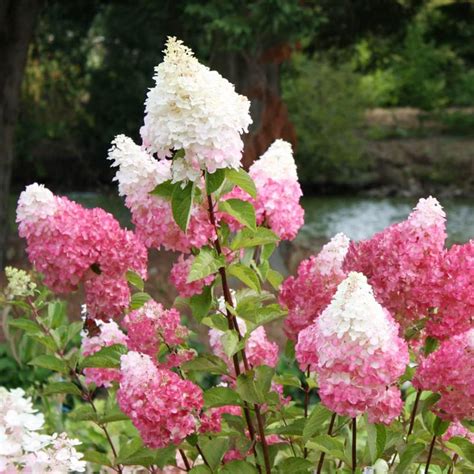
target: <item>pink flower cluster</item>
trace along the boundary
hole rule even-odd
[[[44,274],[46,284],[54,291],[62,293],[76,290],[79,283],[84,281],[90,313],[94,317],[101,317],[105,319],[119,315],[128,304],[130,294],[124,274],[129,268],[146,277],[147,251],[131,231],[123,230],[112,215],[98,208],[86,209],[65,197],[57,197],[41,185],[32,184],[20,196],[17,209],[17,219],[20,236],[27,239],[27,252],[30,260],[38,271]]]
[[[179,312],[175,309],[165,310],[162,305],[152,300],[151,300],[139,309],[131,312],[124,317],[124,325],[128,334],[128,346],[130,350],[139,351],[155,360],[161,343],[164,343],[171,347],[178,345],[183,343],[188,334],[188,329],[181,325]]]
[[[333,237],[322,249],[319,254],[301,262],[298,268],[297,275],[289,277],[282,285],[279,296],[279,303],[289,309],[284,325],[285,333],[291,339],[295,340],[299,332],[312,323],[329,304],[338,284],[345,278],[345,272],[341,269],[349,246],[349,239],[341,233]]]
[[[117,344],[127,345],[127,336],[121,331],[119,327],[114,321],[106,322],[98,320],[97,325],[99,329],[99,334],[91,337],[84,335],[82,339],[82,351],[84,356],[88,356],[93,354],[103,348]],[[110,387],[113,381],[119,382],[120,378],[120,373],[117,369],[97,368],[85,368],[84,371],[86,383],[93,383],[98,387]]]
[[[421,361],[413,381],[414,386],[418,389],[428,390],[440,394],[441,398],[434,406],[435,411],[441,418],[453,421],[457,421],[474,418],[474,328],[466,332],[442,342],[439,348]]]
[[[472,443],[474,444],[474,433],[471,432],[466,428],[459,422],[451,423],[447,430],[442,437],[442,441],[449,441],[453,437],[460,437],[468,439]]]
[[[202,433],[214,432],[214,433],[222,431],[222,414],[228,414],[236,416],[242,416],[242,411],[241,407],[237,406],[227,405],[229,406],[224,406],[210,409],[206,412],[201,415],[201,426],[199,431]]]
[[[345,271],[357,271],[366,275],[379,302],[392,313],[404,330],[416,321],[427,316],[431,303],[427,304],[432,294],[432,281],[439,276],[439,260],[443,252],[446,237],[445,224],[445,214],[436,199],[430,197],[426,199],[421,199],[406,221],[392,225],[368,240],[351,244],[344,265]]]
[[[204,286],[210,285],[215,280],[215,275],[211,274],[203,279],[197,280],[190,283],[187,281],[190,270],[195,257],[193,255],[186,258],[182,255],[180,255],[179,259],[173,266],[171,270],[170,279],[171,281],[178,291],[180,297],[185,298],[191,297],[202,292]]]
[[[398,326],[392,319],[386,310],[377,303],[364,275],[352,272],[339,286],[331,303],[322,313],[312,326],[301,332],[298,339],[297,353],[301,351],[301,346],[308,353],[311,344],[315,353],[311,360],[316,370],[320,387],[319,395],[323,404],[340,415],[354,417],[367,411],[372,421],[382,423],[389,423],[399,414],[402,405],[399,390],[390,386],[403,374],[409,359],[406,343],[398,335]],[[304,339],[310,335],[310,343],[306,344]]]
[[[166,446],[170,443],[179,444],[189,435],[196,431],[199,421],[198,415],[203,405],[202,390],[191,381],[183,380],[175,373],[169,370],[157,368],[149,356],[132,351],[121,357],[121,377],[117,400],[121,409],[131,420],[140,433],[145,444],[151,448],[161,448]]]

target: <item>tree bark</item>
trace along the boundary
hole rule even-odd
[[[20,93],[20,89],[26,62],[28,49],[42,0],[0,0],[0,7],[0,269],[3,269],[7,239],[9,218],[8,213],[8,207],[13,156],[13,146],[15,129],[18,113]]]

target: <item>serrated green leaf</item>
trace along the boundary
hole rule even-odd
[[[129,283],[142,292],[144,288],[144,282],[140,275],[135,272],[131,270],[126,271],[126,276],[128,283]]]
[[[175,187],[180,185],[178,184],[180,183],[172,183],[170,179],[156,186],[149,194],[153,195],[165,198],[165,199],[170,200],[172,196]]]
[[[8,324],[13,327],[18,328],[22,330],[27,334],[41,334],[42,330],[40,326],[35,322],[29,319],[23,318],[16,319],[12,319],[8,321]]]
[[[122,412],[118,406],[115,406],[107,410],[106,413],[103,415],[99,417],[99,423],[103,424],[108,423],[129,420],[129,417]]]
[[[218,255],[211,249],[204,247],[194,259],[186,282],[190,283],[202,279],[217,272],[221,267],[225,266],[225,259],[223,255]]]
[[[194,196],[194,182],[189,182],[184,188],[177,186],[174,188],[171,200],[171,204],[173,217],[178,226],[185,232],[187,231],[191,214]]]
[[[122,355],[127,353],[127,347],[121,344],[115,344],[110,346],[104,347],[98,351],[84,358],[81,364],[81,368],[120,368],[120,359]]]
[[[318,433],[321,433],[324,425],[326,421],[330,418],[332,413],[320,403],[314,407],[306,421],[303,432],[303,442],[305,443],[311,438]]]
[[[71,341],[71,340],[79,334],[83,328],[84,325],[82,321],[78,321],[68,324],[67,329],[67,342]]]
[[[450,422],[445,420],[443,420],[437,416],[436,417],[433,424],[433,431],[436,436],[440,436],[444,434],[447,430],[450,424]]]
[[[108,466],[113,468],[113,464],[109,459],[106,454],[95,451],[90,450],[83,453],[83,455],[82,460],[100,465]]]
[[[82,421],[97,421],[97,415],[96,413],[91,406],[87,405],[82,405],[70,413],[69,415],[73,420]]]
[[[227,331],[229,328],[228,321],[226,317],[219,313],[216,313],[202,319],[201,323],[211,328],[217,329],[223,332]]]
[[[198,322],[201,322],[204,317],[208,315],[213,302],[212,297],[212,288],[209,286],[205,286],[201,293],[202,294],[192,296],[189,300],[189,305],[191,309],[192,314]]]
[[[448,441],[444,443],[449,449],[456,453],[460,457],[468,461],[469,463],[474,464],[474,444],[465,438],[459,437],[452,437]]]
[[[55,382],[48,384],[45,388],[43,392],[44,395],[61,394],[69,394],[78,396],[82,396],[82,392],[76,385],[70,382]]]
[[[47,324],[49,328],[54,329],[58,328],[64,321],[66,312],[66,302],[57,300],[49,303],[47,310]]]
[[[293,375],[287,374],[284,374],[280,375],[276,375],[274,378],[275,383],[285,386],[290,386],[294,387],[301,388],[301,382],[299,378]]]
[[[220,341],[221,339],[222,346],[225,354],[230,358],[238,351],[239,342],[239,338],[234,330],[226,330],[221,336]]]
[[[222,169],[218,169],[213,173],[206,172],[206,193],[209,195],[218,190],[220,186],[221,186],[225,179],[226,174],[225,169],[220,168]]]
[[[212,374],[220,375],[227,374],[227,366],[224,361],[216,356],[209,354],[204,354],[190,361],[183,363],[181,367],[186,371],[203,371]]]
[[[395,472],[398,474],[402,474],[407,472],[407,469],[410,465],[417,457],[421,453],[424,451],[425,445],[422,443],[416,443],[412,444],[409,444],[401,454],[399,463],[396,467]]]
[[[244,401],[260,404],[265,402],[264,398],[256,386],[254,378],[254,371],[249,371],[245,373],[238,376],[237,381],[236,387],[236,391]]]
[[[262,246],[262,249],[260,259],[264,261],[267,261],[275,250],[276,246],[273,242],[272,244],[267,244]]]
[[[233,263],[228,269],[228,274],[237,278],[250,288],[258,292],[262,291],[261,290],[260,282],[254,271],[248,267],[240,263]]]
[[[235,237],[230,246],[231,250],[237,250],[242,248],[255,247],[261,245],[269,244],[278,242],[279,240],[278,236],[270,230],[266,228],[262,227],[257,227],[256,232],[248,228],[243,229],[237,233]]]
[[[44,354],[36,357],[27,364],[48,369],[57,372],[66,374],[69,372],[69,368],[65,362],[52,355],[48,355]]]
[[[144,306],[151,298],[151,297],[148,293],[142,292],[138,292],[133,294],[131,298],[130,309],[132,310],[136,310]]]
[[[225,453],[228,449],[230,440],[226,437],[227,438],[205,438],[200,441],[200,447],[204,453],[206,459],[212,469],[216,469]]]
[[[368,446],[370,458],[372,465],[379,458],[380,458],[385,448],[386,440],[386,430],[384,426],[379,424],[375,425],[376,424],[367,423]]]
[[[37,334],[30,334],[29,337],[34,340],[41,344],[51,351],[56,352],[58,348],[56,343],[54,339],[49,335]]]
[[[229,388],[225,387],[212,387],[204,392],[204,402],[206,407],[210,408],[214,407],[218,407],[230,405],[238,405],[243,402],[235,391]]]
[[[257,194],[257,190],[254,182],[248,173],[243,169],[239,168],[238,170],[232,169],[226,169],[226,176],[228,180],[248,193],[251,197],[256,198]]]
[[[266,397],[271,388],[272,379],[275,373],[275,369],[266,365],[260,365],[255,368],[255,382],[258,389],[262,397]]]
[[[247,227],[256,232],[256,221],[255,210],[252,204],[248,202],[237,199],[228,199],[219,203],[219,210],[232,216],[242,224]]]

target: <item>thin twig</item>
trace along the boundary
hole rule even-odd
[[[432,456],[436,439],[436,435],[434,435],[431,442],[428,455],[427,461],[425,469],[425,474],[428,474]]]
[[[357,465],[356,448],[356,437],[357,429],[356,418],[354,417],[352,421],[352,472],[355,473]]]
[[[325,452],[323,451],[322,450],[320,457],[317,469],[317,474],[320,474],[324,463],[325,456]],[[331,436],[332,434],[332,430],[334,426],[337,414],[335,413],[334,412],[331,418],[328,430],[328,435]]]
[[[418,406],[422,391],[420,388],[417,392],[415,400],[410,419],[410,423],[407,435],[407,439],[409,437],[413,430],[415,418],[416,418],[416,414]]]

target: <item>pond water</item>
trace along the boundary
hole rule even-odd
[[[306,223],[301,232],[301,238],[307,238],[330,239],[336,233],[343,232],[349,237],[354,240],[366,239],[391,224],[405,219],[416,204],[417,199],[350,197],[308,197],[303,199],[303,205],[306,212],[305,219]],[[446,199],[441,201],[447,215],[448,240],[450,244],[465,242],[474,237],[474,201],[466,199]]]
[[[343,232],[354,241],[367,238],[391,224],[405,219],[417,202],[417,198],[374,198],[351,196],[339,196],[319,197],[305,197],[302,202],[305,209],[305,219],[306,223],[300,234],[301,239],[309,239],[328,240],[336,233]],[[441,201],[447,215],[448,238],[449,244],[465,242],[474,237],[474,201],[467,199],[441,199]],[[110,196],[93,193],[77,193],[69,196],[89,207],[100,206],[112,213],[125,225],[129,224],[129,213],[118,196]]]

